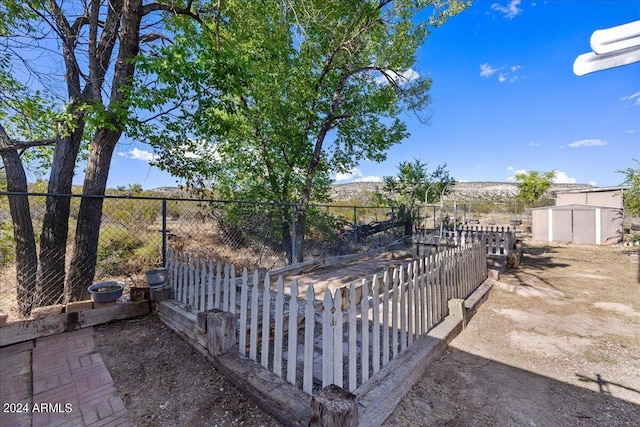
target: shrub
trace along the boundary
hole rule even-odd
[[[0,267],[4,267],[13,262],[15,255],[13,234],[11,229],[6,221],[0,221]]]

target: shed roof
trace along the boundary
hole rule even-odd
[[[530,209],[533,210],[550,210],[548,209],[555,210],[592,210],[597,208],[604,209],[609,209],[622,210],[622,208],[607,206],[588,205],[582,204],[569,204],[565,205],[558,205],[535,208]]]
[[[610,186],[608,187],[602,187],[575,189],[560,191],[556,191],[556,194],[579,193],[585,193],[608,192],[612,192],[627,190],[631,187],[627,186]]]

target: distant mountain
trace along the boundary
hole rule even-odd
[[[496,201],[513,198],[518,192],[517,183],[509,182],[458,182],[449,196],[450,200],[454,198],[461,201],[466,200],[477,200]],[[331,195],[334,201],[338,202],[343,201],[358,201],[362,204],[367,204],[372,203],[371,198],[371,194],[381,189],[384,183],[370,182],[353,182],[355,183],[339,184],[333,185],[331,189]],[[575,189],[594,188],[593,186],[586,184],[554,184],[546,195],[552,198],[556,192]],[[151,190],[160,193],[167,193],[175,196],[179,195],[188,196],[187,193],[177,187],[162,187]]]
[[[467,200],[491,200],[512,199],[518,192],[517,183],[509,182],[457,182],[453,190],[449,196],[450,199]],[[359,200],[364,201],[372,193],[382,188],[383,183],[367,182],[358,182],[356,183],[340,184],[332,186],[331,195],[335,201]],[[554,184],[546,195],[553,197],[556,192],[575,189],[592,188],[594,187],[586,184]]]

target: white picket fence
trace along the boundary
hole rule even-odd
[[[487,277],[486,253],[481,243],[477,242],[437,253],[378,275],[352,283],[349,287],[332,292],[328,290],[317,300],[312,283],[300,288],[294,279],[287,287],[280,276],[274,286],[268,273],[262,282],[257,272],[250,278],[246,268],[238,279],[235,275],[234,267],[190,257],[183,253],[170,253],[168,265],[176,300],[189,305],[197,312],[216,308],[236,314],[238,318],[238,334],[239,352],[308,393],[331,384],[335,384],[353,391],[448,315],[447,301],[452,298],[464,298],[473,292]]]
[[[430,232],[424,231],[413,236],[414,243],[426,245],[443,245],[454,246],[463,245],[469,242],[477,241],[483,242],[488,255],[496,254],[501,255],[508,255],[513,249],[513,245],[516,239],[515,233],[508,227],[463,226],[453,230],[444,230],[441,236],[439,232]]]

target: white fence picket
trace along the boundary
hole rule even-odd
[[[297,345],[298,323],[298,288],[297,281],[294,279],[291,284],[290,289],[289,314],[288,325],[287,363],[287,381],[295,385],[296,384],[297,358]]]
[[[466,298],[487,276],[485,243],[469,237],[472,232],[464,232],[459,239],[468,243],[455,248],[430,253],[418,261],[396,267],[391,274],[386,270],[382,280],[375,274],[370,283],[364,278],[356,287],[356,281],[350,284],[348,290],[325,291],[322,306],[319,343],[322,348],[319,365],[314,351],[316,326],[315,295],[312,285],[307,286],[302,349],[302,388],[307,393],[312,394],[315,366],[324,386],[335,384],[342,387],[344,382],[351,392],[369,379],[371,372],[376,373],[426,333],[448,313],[447,301],[451,298]],[[290,297],[285,297],[285,284],[282,277],[278,277],[275,293],[270,292],[271,279],[267,272],[261,289],[258,271],[254,272],[251,285],[246,267],[240,279],[236,278],[234,266],[177,252],[169,251],[166,264],[176,300],[192,306],[195,311],[204,311],[215,307],[234,314],[239,311],[239,352],[258,362],[265,368],[284,378],[296,385],[300,379],[297,373],[299,320],[299,289],[295,280],[290,284]],[[287,335],[285,356],[285,330]]]
[[[239,350],[242,355],[247,356],[247,322],[248,300],[249,293],[248,278],[248,271],[244,267],[243,271],[241,288],[240,303],[239,336]],[[213,288],[208,291],[212,294]],[[254,276],[258,274],[256,269]],[[211,273],[210,278],[213,276]],[[211,262],[209,266],[212,266]],[[209,272],[212,272],[211,268]]]
[[[372,368],[374,374],[378,372],[380,368],[380,358],[381,354],[380,349],[380,311],[379,280],[377,275],[373,275],[372,284],[372,348],[371,352],[372,356]]]
[[[232,263],[230,270],[229,298],[229,305],[227,311],[233,314],[236,314],[237,307],[236,296],[237,287],[236,282],[237,278],[236,277],[235,267]]]
[[[222,304],[221,303],[221,294],[222,272],[222,265],[220,261],[218,261],[216,270],[215,291],[215,307],[216,309],[220,309]]]
[[[354,391],[357,386],[357,354],[356,350],[357,344],[356,304],[356,289],[355,282],[351,282],[349,289],[348,325],[348,336],[347,340],[348,344],[348,388],[350,392]]]
[[[258,326],[259,306],[259,278],[256,270],[254,274],[253,285],[251,292],[251,324],[250,331],[249,352],[249,356],[251,360],[257,361]],[[218,267],[218,273],[220,270]],[[217,290],[218,292],[218,285]]]
[[[327,387],[333,383],[333,355],[334,351],[333,342],[333,301],[331,293],[329,289],[327,289],[324,294],[323,303],[322,328],[322,388]]]
[[[313,369],[314,361],[314,343],[315,321],[315,312],[314,308],[315,296],[313,285],[309,284],[307,288],[306,296],[305,319],[304,344],[303,380],[303,391],[309,394],[312,394]]]
[[[283,336],[284,332],[283,328],[284,320],[284,282],[281,275],[277,281],[275,304],[274,327],[274,342],[273,371],[278,377],[282,377],[282,364],[283,342]]]
[[[389,294],[390,279],[388,271],[384,271],[383,288],[383,298],[382,311],[383,315],[382,332],[382,366],[386,366],[390,360],[390,337],[389,324],[390,326],[389,317],[391,308]]]
[[[361,373],[362,383],[366,382],[369,377],[369,297],[367,280],[363,278],[361,286],[362,291],[361,310],[361,329],[360,327],[361,335]]]
[[[343,388],[343,324],[342,301],[342,294],[340,290],[336,290],[333,296],[333,375],[333,384]]]
[[[270,327],[270,314],[271,304],[270,279],[268,272],[265,277],[264,284],[263,300],[262,321],[261,351],[261,364],[264,368],[268,368],[269,345]]]

